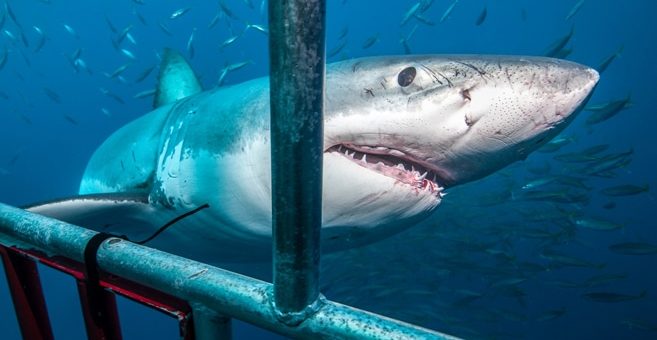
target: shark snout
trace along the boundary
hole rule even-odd
[[[556,122],[559,122],[564,119],[579,112],[578,108],[586,101],[599,80],[599,75],[597,71],[589,67],[568,61],[558,60],[555,66],[550,67],[550,71],[546,77],[541,80],[544,87],[546,99],[551,99],[554,106],[554,113],[557,117]]]

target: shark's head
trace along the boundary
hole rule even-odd
[[[426,216],[440,204],[444,189],[483,177],[517,160],[522,159],[556,135],[571,121],[600,78],[595,70],[572,62],[548,58],[490,56],[412,56],[353,60],[334,65],[327,74],[325,126],[324,185],[324,225],[327,238],[356,243],[369,242],[371,237],[385,237]],[[382,232],[372,233],[365,232],[375,227]]]

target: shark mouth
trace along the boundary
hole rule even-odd
[[[438,171],[429,168],[401,151],[381,146],[361,146],[350,144],[338,144],[329,148],[324,152],[332,152],[337,153],[361,166],[396,180],[402,183],[409,185],[418,191],[427,191],[436,196],[442,198],[445,194],[443,193],[444,187],[439,183],[441,178]]]

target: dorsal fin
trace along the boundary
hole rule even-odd
[[[200,83],[189,64],[180,53],[171,49],[165,48],[162,58],[154,100],[154,108],[177,101],[181,99],[201,92],[202,88]]]

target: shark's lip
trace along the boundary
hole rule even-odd
[[[341,155],[357,164],[380,174],[397,180],[419,190],[426,190],[433,194],[442,198],[444,188],[440,170],[401,151],[391,148],[383,146],[373,146],[357,145],[346,143],[333,145],[324,152],[333,152]]]

